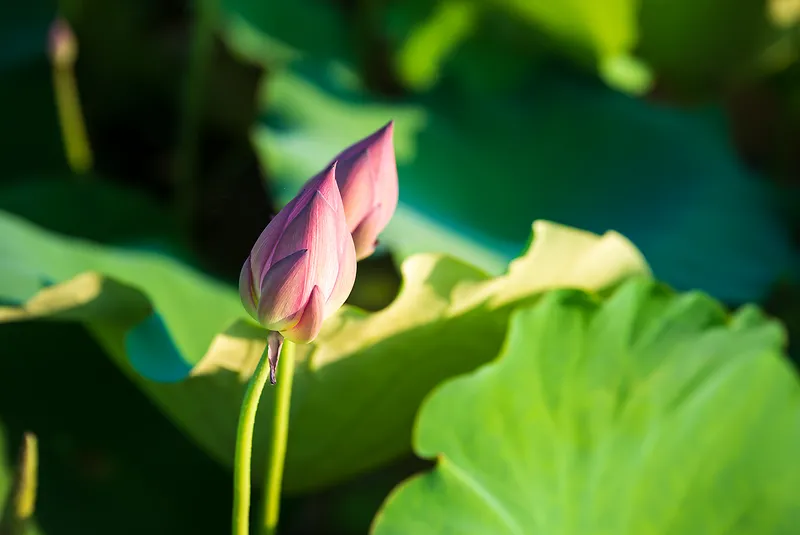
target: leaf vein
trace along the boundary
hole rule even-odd
[[[444,456],[440,456],[439,461],[439,469],[444,469],[446,468],[488,505],[506,525],[512,534],[519,535],[524,535],[524,531],[520,525],[515,521],[511,513],[506,509],[502,503],[498,500],[476,479],[469,475],[469,473]]]

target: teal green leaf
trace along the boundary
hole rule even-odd
[[[220,5],[223,15],[222,27],[228,30],[246,31],[266,39],[279,48],[300,51],[314,56],[332,59],[350,56],[346,20],[342,12],[335,4],[308,0],[299,0],[291,2],[264,2],[257,0],[221,0]]]
[[[499,350],[511,308],[552,288],[573,287],[602,291],[631,275],[650,272],[638,251],[624,237],[612,232],[602,237],[539,220],[534,226],[534,239],[528,252],[510,265],[507,274],[492,278],[473,266],[443,255],[416,255],[402,264],[403,286],[398,298],[386,309],[370,314],[347,306],[327,321],[316,343],[301,348],[294,390],[286,473],[286,489],[296,491],[333,483],[408,453],[413,417],[423,398],[441,380],[463,373],[490,359]],[[0,299],[18,304],[0,309],[0,322],[42,318],[83,322],[121,368],[188,434],[219,461],[231,463],[238,410],[245,384],[263,350],[266,333],[246,319],[236,289],[219,284],[164,256],[105,247],[53,235],[6,213],[0,217]],[[269,427],[259,425],[256,434],[255,473],[260,476]],[[267,418],[273,390],[268,391],[258,414]]]
[[[373,526],[375,535],[412,534],[633,534],[786,534],[794,532],[800,520],[800,498],[795,490],[800,473],[800,384],[783,351],[786,340],[783,328],[750,306],[729,317],[718,303],[701,293],[676,295],[650,280],[630,279],[603,303],[579,291],[555,291],[514,313],[503,351],[495,362],[439,386],[424,404],[417,419],[414,442],[418,455],[438,459],[435,470],[405,482],[388,499]]]

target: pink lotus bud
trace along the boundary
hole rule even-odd
[[[369,256],[374,252],[378,235],[387,225],[395,211],[398,201],[399,188],[393,141],[393,120],[374,133],[346,149],[333,160],[337,162],[336,178],[342,197],[347,224],[355,244],[357,259],[360,260]]]
[[[244,306],[252,317],[269,330],[279,332],[292,342],[305,343],[312,341],[319,333],[323,320],[342,306],[352,289],[356,272],[355,247],[347,228],[342,201],[335,179],[336,168],[335,164],[308,182],[301,192],[280,211],[260,235],[243,266],[239,282],[240,295]]]

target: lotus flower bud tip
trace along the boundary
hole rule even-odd
[[[398,179],[393,141],[394,122],[390,121],[380,129],[350,146],[334,158],[333,162],[336,166],[336,178],[342,197],[348,228],[353,238],[358,260],[368,257],[374,252],[377,242],[377,236],[386,226],[396,210],[399,194]]]

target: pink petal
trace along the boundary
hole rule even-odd
[[[356,263],[356,250],[351,236],[343,219],[338,218],[337,236],[338,268],[337,276],[335,284],[327,300],[325,310],[325,317],[327,318],[342,306],[351,292],[355,281],[357,268]]]
[[[286,256],[297,250],[304,249],[308,251],[308,269],[303,288],[303,295],[308,296],[314,285],[318,285],[325,296],[329,295],[336,280],[338,259],[336,234],[337,218],[343,219],[340,198],[332,171],[329,180],[321,181],[306,205],[293,221],[288,225],[275,251],[276,257]],[[340,209],[338,215],[334,208],[338,201]]]
[[[256,241],[251,251],[250,258],[252,272],[254,281],[259,281],[263,279],[263,275],[269,268],[272,262],[275,248],[289,221],[289,215],[294,204],[294,199],[282,209],[269,223]]]
[[[382,205],[379,204],[367,215],[352,233],[352,237],[355,247],[357,261],[368,257],[374,252],[378,235],[383,229],[385,216],[383,212]]]
[[[239,291],[242,303],[244,307],[252,318],[258,320],[257,305],[253,289],[253,274],[251,268],[251,263],[249,255],[241,269],[239,280]]]
[[[324,319],[324,297],[321,290],[318,286],[314,286],[307,304],[298,323],[283,333],[286,338],[296,343],[308,343],[314,340],[319,333]]]
[[[310,179],[295,197],[288,203],[279,212],[269,223],[257,240],[251,252],[251,266],[254,276],[254,280],[261,280],[264,274],[276,258],[275,249],[287,227],[298,215],[313,197],[314,193],[331,181],[335,181],[334,169],[336,165],[330,165],[326,170]],[[276,257],[279,259],[286,254]]]
[[[290,219],[294,219],[310,201],[314,194],[320,190],[327,199],[329,196],[328,191],[331,185],[336,183],[335,175],[338,164],[334,161],[326,167],[323,171],[312,177],[305,183],[292,202],[293,204],[292,209],[289,211]]]
[[[343,199],[348,227],[352,233],[361,224],[372,208],[379,204],[383,206],[378,220],[370,223],[377,230],[376,235],[386,226],[395,212],[399,196],[397,169],[393,141],[394,122],[390,121],[384,127],[349,147],[338,156],[337,178]]]
[[[364,151],[349,159],[340,161],[337,167],[336,177],[343,203],[346,220],[350,231],[354,230],[376,202],[375,195],[375,171],[374,158],[370,151]]]
[[[375,193],[376,203],[382,204],[381,217],[378,224],[380,232],[390,221],[396,209],[399,198],[399,186],[396,161],[393,140],[393,122],[390,122],[382,131],[383,135],[378,140],[379,145],[375,150],[380,154],[375,187]]]
[[[340,214],[344,214],[344,209],[342,199],[337,182],[336,176],[338,172],[338,165],[335,161],[324,173],[322,179],[316,184],[317,190],[328,202],[335,213]]]
[[[258,316],[260,323],[270,330],[279,331],[292,326],[297,320],[307,299],[307,295],[302,291],[306,282],[308,269],[308,250],[299,250],[274,263],[267,273],[261,284],[258,311]]]

